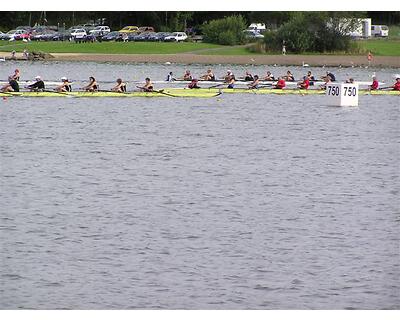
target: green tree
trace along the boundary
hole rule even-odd
[[[202,28],[204,39],[207,42],[220,44],[227,45],[234,45],[241,44],[245,43],[245,35],[243,31],[246,27],[246,22],[242,15],[235,15],[234,16],[230,16],[220,19],[213,20],[208,23],[204,24]]]

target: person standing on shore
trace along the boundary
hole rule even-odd
[[[373,56],[371,52],[369,50],[367,57],[368,62],[368,66],[370,66],[373,59]]]

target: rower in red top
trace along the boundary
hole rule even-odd
[[[392,86],[393,90],[398,91],[400,91],[400,77],[396,78],[396,83]]]
[[[191,83],[188,85],[188,88],[191,89],[199,89],[200,87],[198,85],[198,80],[196,79],[192,79]]]
[[[372,90],[377,90],[379,86],[379,84],[376,76],[374,76],[373,79],[372,85],[369,86],[369,89]]]
[[[285,88],[286,84],[284,79],[282,78],[284,77],[279,77],[278,80],[277,84],[275,85],[275,89],[281,89]]]
[[[298,88],[302,89],[306,89],[307,90],[309,88],[310,82],[309,78],[306,75],[305,77],[304,75],[303,80],[304,81],[298,82]]]

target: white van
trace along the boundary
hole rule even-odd
[[[97,26],[89,32],[91,35],[98,36],[102,36],[107,34],[111,32],[110,27],[106,26]]]
[[[371,36],[380,37],[388,37],[389,29],[386,25],[372,25],[371,28]]]
[[[250,24],[247,30],[251,30],[260,32],[261,33],[265,31],[266,29],[266,27],[264,23],[254,23]]]

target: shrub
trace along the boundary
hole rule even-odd
[[[204,37],[204,41],[212,43],[220,44],[225,45],[232,45],[241,44],[245,43],[245,35],[242,31],[246,28],[246,24],[244,18],[240,15],[234,15],[221,19],[213,20],[208,23],[203,25],[202,29]]]

